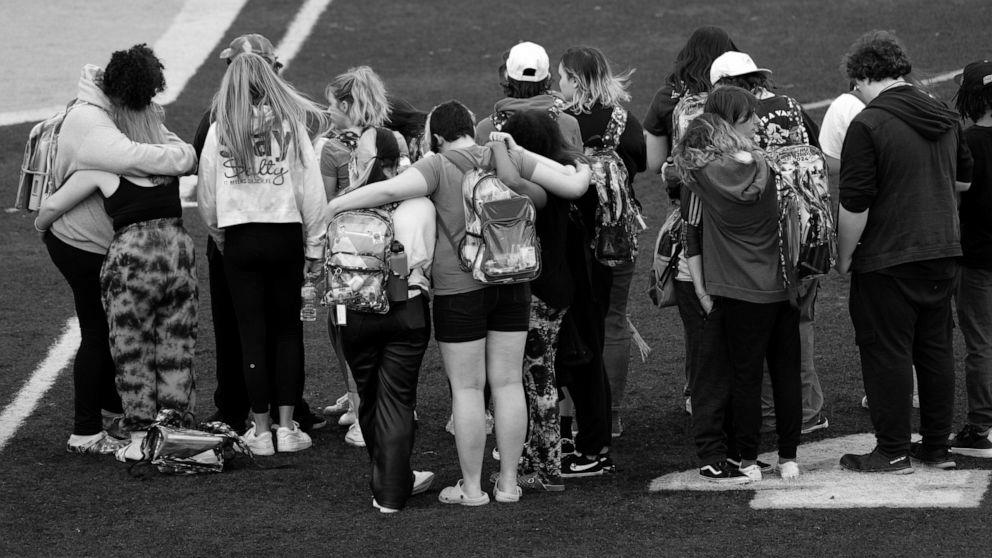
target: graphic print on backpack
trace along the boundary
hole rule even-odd
[[[323,299],[325,305],[343,304],[353,311],[385,314],[390,310],[386,285],[388,274],[387,253],[393,239],[393,230],[390,215],[385,211],[376,208],[341,212],[333,217],[328,225],[326,238],[327,254],[324,265],[327,279],[327,289]]]
[[[592,247],[596,259],[602,264],[610,267],[634,261],[637,253],[637,235],[646,228],[629,182],[627,168],[616,150],[625,127],[627,112],[621,107],[615,107],[602,139],[602,146],[585,148],[592,174],[591,183],[595,186],[598,200],[594,237]]]
[[[669,215],[659,231],[655,244],[652,269],[649,274],[649,285],[648,294],[655,306],[662,308],[676,305],[674,282],[682,252],[683,246],[681,241],[683,222],[680,213],[680,208],[676,207]]]
[[[836,232],[830,201],[825,159],[821,151],[815,147],[807,145],[795,145],[772,150],[769,154],[769,162],[775,177],[779,206],[780,254],[783,278],[792,302],[796,302],[803,293],[812,279],[826,275],[835,264],[837,255]]]

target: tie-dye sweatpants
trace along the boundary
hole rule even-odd
[[[147,220],[126,226],[115,234],[101,271],[101,284],[104,307],[107,313],[111,351],[117,370],[116,385],[123,404],[125,429],[145,429],[152,423],[159,409],[170,408],[181,412],[192,411],[195,397],[193,363],[197,326],[197,284],[193,242],[183,227],[181,218]]]
[[[543,481],[556,480],[560,477],[561,448],[558,403],[558,390],[554,365],[560,328],[566,309],[553,309],[536,296],[532,296],[529,326],[523,365],[523,383],[528,406],[529,422],[527,438],[520,461],[519,471],[525,474],[537,472]]]

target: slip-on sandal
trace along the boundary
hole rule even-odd
[[[513,485],[511,491],[504,491],[500,490],[499,485],[500,478],[499,478],[498,474],[494,482],[493,491],[493,495],[496,501],[502,503],[514,503],[519,501],[522,494],[522,490],[520,486],[516,484]]]
[[[439,495],[439,502],[447,504],[459,504],[465,506],[481,506],[489,503],[490,499],[488,494],[484,492],[480,496],[473,498],[469,498],[464,492],[462,488],[463,479],[459,479],[456,485],[447,487],[442,490]]]

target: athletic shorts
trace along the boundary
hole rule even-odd
[[[474,291],[451,295],[435,295],[433,306],[433,319],[436,339],[440,342],[454,343],[472,341],[485,338],[488,331],[515,332],[528,330],[531,298],[529,283],[490,286]]]

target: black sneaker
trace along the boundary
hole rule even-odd
[[[575,452],[575,447],[573,439],[567,438],[561,438],[561,454],[564,456]]]
[[[951,458],[947,447],[940,447],[924,446],[922,442],[916,442],[911,444],[910,449],[910,456],[914,459],[918,460],[931,467],[947,470],[956,468],[956,462]]]
[[[318,415],[307,409],[306,413],[300,413],[300,416],[293,418],[299,423],[299,427],[303,432],[308,433],[326,426],[328,421],[322,415]]]
[[[700,467],[698,473],[701,478],[706,481],[715,483],[736,485],[749,483],[751,478],[740,472],[738,468],[729,466],[726,462],[718,462],[713,464],[707,465]]]
[[[612,468],[612,463],[607,456],[596,456],[588,457],[581,454],[572,453],[564,456],[562,460],[561,471],[561,477],[566,478],[576,478],[602,475],[606,471],[605,466]]]
[[[884,456],[877,448],[870,453],[861,455],[853,454],[844,454],[840,460],[840,464],[844,469],[856,472],[871,473],[909,474],[914,472],[909,456],[905,455],[894,457],[890,457]]]
[[[972,457],[988,458],[992,458],[992,441],[989,440],[988,431],[983,435],[982,430],[975,426],[967,423],[960,432],[955,435],[951,442],[950,452]]]
[[[818,430],[829,428],[829,422],[826,416],[820,414],[812,420],[802,425],[801,432],[802,435],[810,434]]]
[[[756,463],[760,470],[763,474],[767,474],[772,472],[774,468],[773,465],[767,463],[760,460],[756,460]],[[741,460],[729,457],[726,460],[726,464],[728,468],[732,468],[738,470],[740,469]]]
[[[616,468],[608,452],[605,454],[600,454],[598,458],[600,462],[604,473],[616,473]]]

